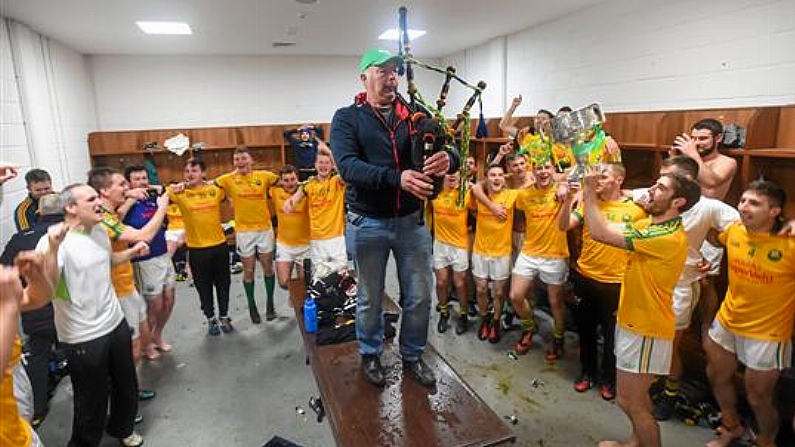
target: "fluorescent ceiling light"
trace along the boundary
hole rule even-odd
[[[183,22],[160,22],[138,21],[136,23],[141,29],[141,30],[147,34],[185,35],[191,35],[192,31],[189,25]]]
[[[399,40],[399,31],[394,28],[387,30],[381,34],[378,38],[380,40],[392,40],[396,41]],[[426,34],[426,31],[422,30],[409,29],[408,31],[409,39],[413,41],[414,40]]]

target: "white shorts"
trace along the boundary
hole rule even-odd
[[[615,344],[616,368],[623,371],[641,374],[669,375],[673,351],[673,340],[641,335],[627,330],[616,324],[615,337]]]
[[[532,279],[538,276],[542,282],[548,285],[561,285],[565,284],[568,278],[569,270],[568,258],[544,258],[531,256],[521,253],[516,260],[512,273]]]
[[[510,276],[510,256],[494,257],[484,256],[473,252],[472,257],[472,275],[480,279],[505,280]]]
[[[17,404],[19,415],[28,422],[32,421],[34,414],[34,401],[32,385],[22,362],[18,362],[12,369],[12,374],[13,394]]]
[[[165,230],[165,238],[167,242],[179,242],[184,240],[185,234],[185,229],[180,229],[176,230]]]
[[[258,253],[269,253],[273,251],[275,247],[274,242],[274,234],[272,230],[267,230],[265,231],[258,231],[236,232],[236,245],[238,254],[242,257],[247,257],[254,256]]]
[[[737,334],[726,328],[715,318],[710,326],[709,333],[710,339],[727,351],[736,355],[738,360],[749,368],[760,371],[782,370],[790,365],[792,350],[791,340],[781,341],[767,341],[751,339]]]
[[[296,247],[284,245],[277,242],[276,245],[276,256],[275,258],[276,262],[296,262],[301,263],[309,255],[310,245]]]
[[[119,299],[125,318],[132,331],[132,339],[135,340],[140,336],[140,323],[146,320],[147,306],[145,300],[136,292],[119,298]]]
[[[143,294],[144,298],[149,299],[154,298],[162,294],[165,289],[173,289],[175,286],[175,270],[170,256],[166,253],[146,260],[134,262],[133,264],[137,289]]]
[[[713,245],[708,241],[705,240],[701,247],[701,253],[704,260],[710,263],[710,270],[705,274],[709,276],[717,276],[720,272],[720,267],[724,251],[724,249]]]
[[[696,280],[688,284],[677,283],[673,290],[673,305],[675,316],[675,329],[678,331],[683,330],[688,328],[691,322],[692,316],[700,297],[700,282]]]
[[[348,264],[346,245],[344,236],[335,237],[335,238],[320,240],[310,240],[310,256],[314,264],[324,266],[332,271],[336,271],[347,268]],[[315,269],[315,265],[313,265],[313,270]]]
[[[469,269],[469,255],[466,249],[457,247],[441,242],[434,240],[433,245],[433,268],[436,270],[440,270],[452,266],[453,271],[458,272],[463,272]]]

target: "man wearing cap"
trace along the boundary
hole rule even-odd
[[[347,185],[346,198],[348,205],[346,238],[350,238],[355,266],[359,276],[356,329],[364,376],[374,384],[382,387],[386,381],[380,358],[383,348],[384,328],[382,310],[382,299],[387,259],[392,251],[398,274],[403,312],[400,338],[400,351],[405,372],[424,386],[433,386],[436,382],[435,375],[422,359],[427,340],[432,283],[431,274],[431,239],[427,228],[421,224],[422,203],[433,193],[433,177],[457,171],[459,162],[457,155],[448,151],[439,152],[427,158],[421,167],[413,164],[411,135],[415,129],[409,117],[413,111],[398,94],[398,58],[385,50],[371,49],[362,56],[359,66],[360,75],[365,91],[356,96],[352,105],[337,110],[332,121],[331,132],[332,149],[340,174]]]

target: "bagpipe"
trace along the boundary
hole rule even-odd
[[[465,160],[469,155],[470,133],[470,111],[475,102],[479,100],[486,86],[485,82],[481,80],[476,85],[472,85],[457,74],[455,67],[449,66],[444,69],[425,63],[415,58],[411,53],[407,22],[407,7],[400,7],[398,29],[398,74],[406,77],[409,106],[412,112],[412,120],[415,130],[412,143],[412,161],[415,166],[422,166],[425,160],[437,152],[446,150],[459,152],[461,162],[458,201],[459,206],[463,206],[466,192],[468,174]],[[414,78],[414,66],[445,75],[439,96],[434,106],[425,100],[417,88]],[[453,79],[473,92],[453,123],[449,124],[442,112],[447,103],[447,97]],[[436,197],[441,189],[444,178],[434,178],[434,192],[431,198]],[[457,136],[460,142],[456,145]]]

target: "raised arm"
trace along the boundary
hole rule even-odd
[[[728,157],[720,157],[713,163],[708,165],[704,162],[697,149],[695,140],[685,133],[675,138],[674,148],[684,155],[691,157],[698,163],[699,167],[698,182],[702,187],[711,188],[717,188],[732,180],[735,174],[737,167],[737,163],[735,159]]]
[[[504,132],[511,136],[515,137],[518,133],[519,129],[514,125],[515,120],[513,119],[513,115],[518,107],[522,101],[522,95],[517,95],[519,96],[514,97],[511,104],[500,121],[499,124],[499,128]]]
[[[147,243],[143,241],[140,241],[128,249],[111,253],[111,261],[113,265],[119,264],[124,262],[129,261],[137,257],[146,256],[149,252],[149,247]]]
[[[141,229],[137,229],[128,225],[124,225],[124,230],[119,237],[119,240],[131,244],[143,241],[147,242],[152,240],[152,239],[161,227],[167,211],[169,203],[169,196],[167,192],[157,198],[158,208],[156,212],[148,222]]]
[[[500,219],[504,220],[508,218],[507,211],[504,205],[499,204],[492,202],[485,192],[483,187],[485,180],[474,184],[471,189],[472,196],[478,201],[482,203],[493,212],[492,213]]]
[[[577,194],[577,189],[572,187],[566,186],[561,202],[561,206],[558,212],[558,228],[562,231],[568,231],[578,227],[581,223],[580,219],[573,211],[574,196]]]

